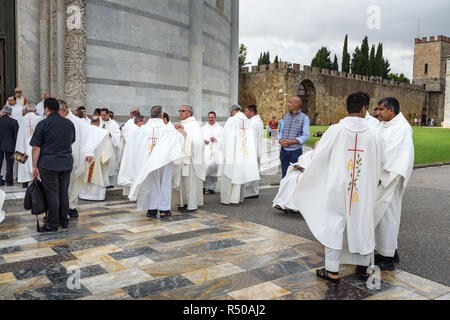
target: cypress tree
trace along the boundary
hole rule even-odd
[[[382,77],[385,79],[387,79],[391,70],[390,66],[390,62],[386,59],[383,58],[383,70]]]
[[[270,65],[271,61],[270,60],[270,53],[268,50],[265,62],[266,65]]]
[[[335,53],[334,57],[334,61],[332,65],[332,70],[334,70],[339,71],[338,59]]]
[[[360,70],[360,74],[363,75],[369,75],[370,68],[369,57],[369,50],[368,37],[366,36],[363,40],[361,47],[361,51]]]
[[[369,74],[370,76],[375,75],[375,62],[376,64],[375,57],[375,45],[372,45],[369,62],[370,67]]]
[[[353,54],[351,64],[351,72],[354,74],[361,74],[361,52],[358,46],[357,46]]]
[[[350,61],[351,57],[349,53],[348,52],[348,35],[346,35],[344,43],[343,53],[342,60],[342,71],[348,73],[350,72]]]
[[[375,58],[374,69],[375,76],[382,77],[383,77],[384,64],[383,57],[383,48],[382,43],[379,43],[378,46]]]

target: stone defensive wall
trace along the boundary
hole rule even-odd
[[[400,101],[401,110],[407,119],[412,123],[414,115],[421,119],[426,99],[426,93],[423,86],[396,82],[380,78],[371,79],[367,76],[341,72],[326,69],[312,68],[310,66],[280,62],[278,65],[274,64],[249,67],[244,67],[239,78],[239,105],[257,104],[262,120],[267,123],[275,116],[279,119],[288,111],[287,102],[290,97],[300,95],[304,101],[303,111],[307,113],[313,124],[322,125],[327,125],[338,122],[347,115],[346,100],[349,94],[360,91],[366,92],[371,96],[370,112],[372,113],[380,99],[389,96],[396,97]]]

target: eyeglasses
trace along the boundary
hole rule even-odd
[[[15,93],[22,93],[22,91],[15,91]]]
[[[178,111],[179,113],[190,112],[188,110],[180,110]]]

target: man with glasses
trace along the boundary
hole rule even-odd
[[[17,102],[18,105],[22,106],[26,106],[28,104],[28,100],[24,97],[22,95],[22,89],[20,88],[16,88],[15,91],[15,95]]]
[[[182,213],[192,213],[197,211],[199,206],[203,206],[203,185],[206,173],[203,156],[204,148],[204,143],[201,126],[193,116],[193,107],[189,105],[182,105],[179,111],[181,123],[175,125],[175,128],[184,138],[182,146],[184,155],[184,159],[181,168],[178,168],[175,178],[175,182],[176,190],[175,195],[179,202],[180,206],[178,210]]]

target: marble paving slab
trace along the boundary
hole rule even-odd
[[[197,214],[187,215],[175,213],[173,217],[161,219],[149,219],[141,212],[137,211],[134,203],[121,200],[107,202],[89,203],[81,202],[79,220],[70,222],[69,229],[47,234],[36,234],[33,218],[26,212],[16,211],[0,225],[0,300],[190,300],[232,300],[236,299],[289,300],[360,300],[433,299],[448,300],[450,296],[450,287],[401,271],[382,272],[381,287],[377,289],[369,289],[366,282],[354,274],[354,266],[341,265],[340,270],[341,280],[339,284],[332,284],[316,277],[315,271],[324,266],[324,247],[319,243],[253,223],[201,210]],[[81,287],[73,289],[68,288],[72,273],[80,271]]]

